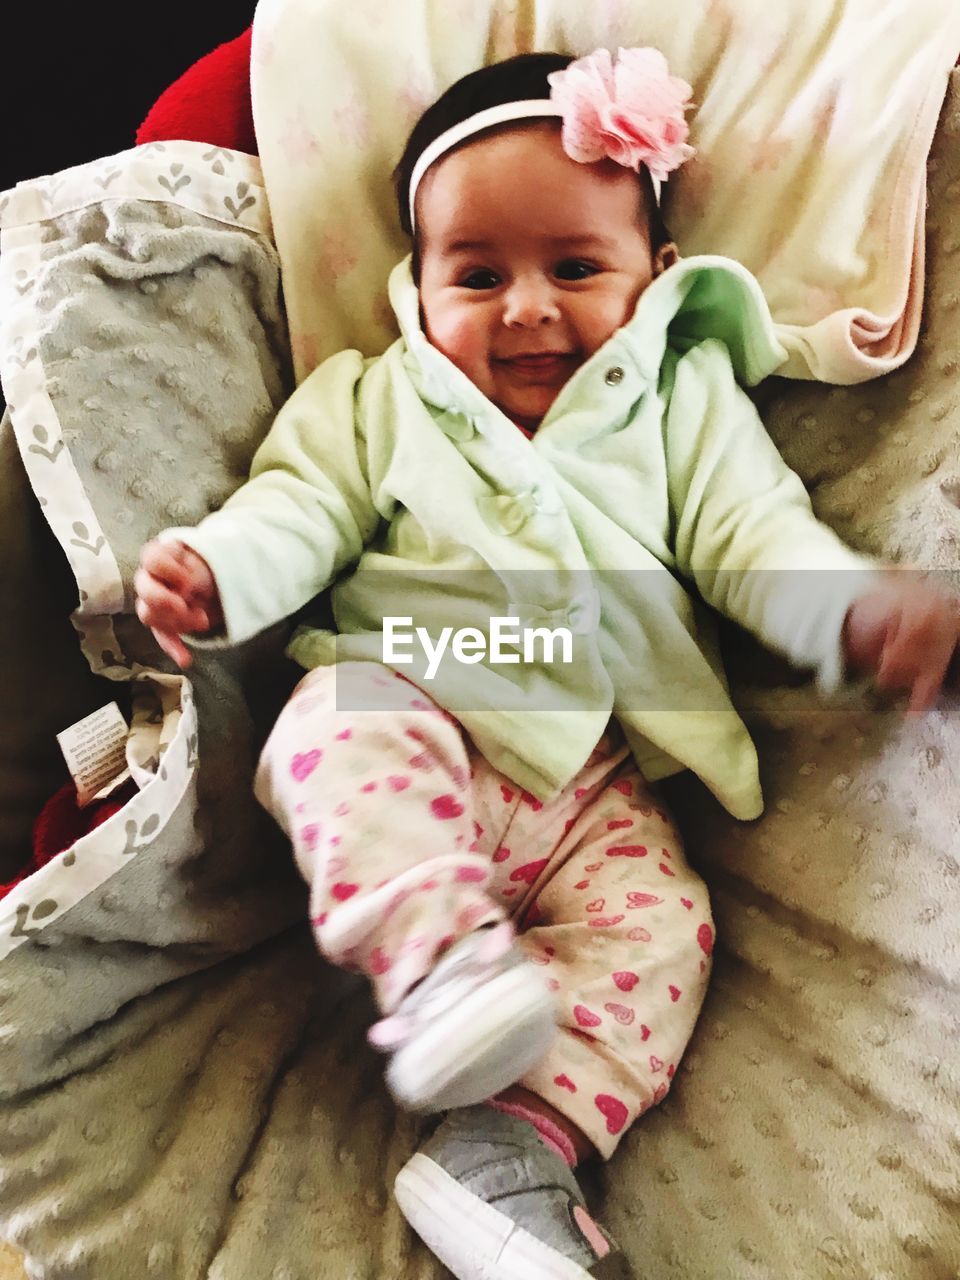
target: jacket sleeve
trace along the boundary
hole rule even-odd
[[[356,410],[359,380],[365,365],[360,353],[346,350],[325,362],[300,385],[280,412],[253,459],[250,478],[221,508],[192,529],[167,529],[160,537],[184,542],[208,562],[217,583],[226,624],[221,642],[237,644],[288,616],[329,585],[344,568],[356,561],[376,531],[381,518],[372,498],[366,464],[366,444]]]
[[[849,549],[834,532],[816,518],[801,480],[784,462],[750,400],[735,381],[725,345],[709,339],[678,359],[664,424],[675,553],[679,569],[694,582],[706,601],[798,666],[815,669],[818,683],[825,692],[835,689],[845,675],[840,635],[849,605],[876,583],[877,563]]]

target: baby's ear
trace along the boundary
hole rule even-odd
[[[660,246],[654,258],[654,279],[679,260],[679,253],[676,244],[671,241]]]

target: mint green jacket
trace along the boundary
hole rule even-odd
[[[424,337],[408,259],[390,277],[390,295],[403,335],[382,357],[370,359],[348,350],[324,362],[295,390],[255,456],[250,481],[195,529],[168,530],[208,560],[220,589],[227,643],[237,643],[295,612],[331,584],[337,635],[302,626],[293,639],[291,653],[306,667],[351,659],[383,660],[383,617],[408,617],[434,637],[443,626],[487,628],[491,615],[518,617],[522,626],[568,627],[575,637],[572,661],[493,663],[487,656],[469,667],[448,655],[431,681],[414,645],[412,665],[394,665],[457,717],[486,759],[541,800],[565,785],[583,765],[612,715],[619,719],[643,775],[652,781],[690,767],[737,818],[753,818],[763,810],[755,749],[729,698],[707,603],[832,688],[842,677],[840,633],[848,607],[872,583],[874,563],[854,553],[814,517],[802,482],[784,463],[739,383],[755,384],[785,359],[759,286],[745,268],[719,257],[697,257],[677,263],[648,286],[631,318],[567,383],[530,440]]]

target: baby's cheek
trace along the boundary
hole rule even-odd
[[[484,328],[471,316],[449,316],[444,324],[434,327],[428,334],[433,345],[449,358],[453,364],[474,380],[487,360],[487,344]]]
[[[653,281],[648,277],[636,282],[634,286],[615,299],[611,299],[611,313],[615,313],[620,317],[615,327],[621,327],[631,319],[641,296]]]
[[[628,292],[616,292],[594,299],[594,304],[584,326],[588,331],[588,339],[585,344],[588,355],[593,355],[600,347],[632,318],[642,289],[638,287]]]

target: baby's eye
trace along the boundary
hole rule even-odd
[[[460,281],[462,287],[475,290],[483,290],[495,288],[499,283],[499,277],[490,269],[478,269],[471,272]]]
[[[598,273],[600,269],[592,263],[577,259],[570,259],[560,262],[555,269],[555,275],[559,278],[565,280],[579,280],[586,279]]]

